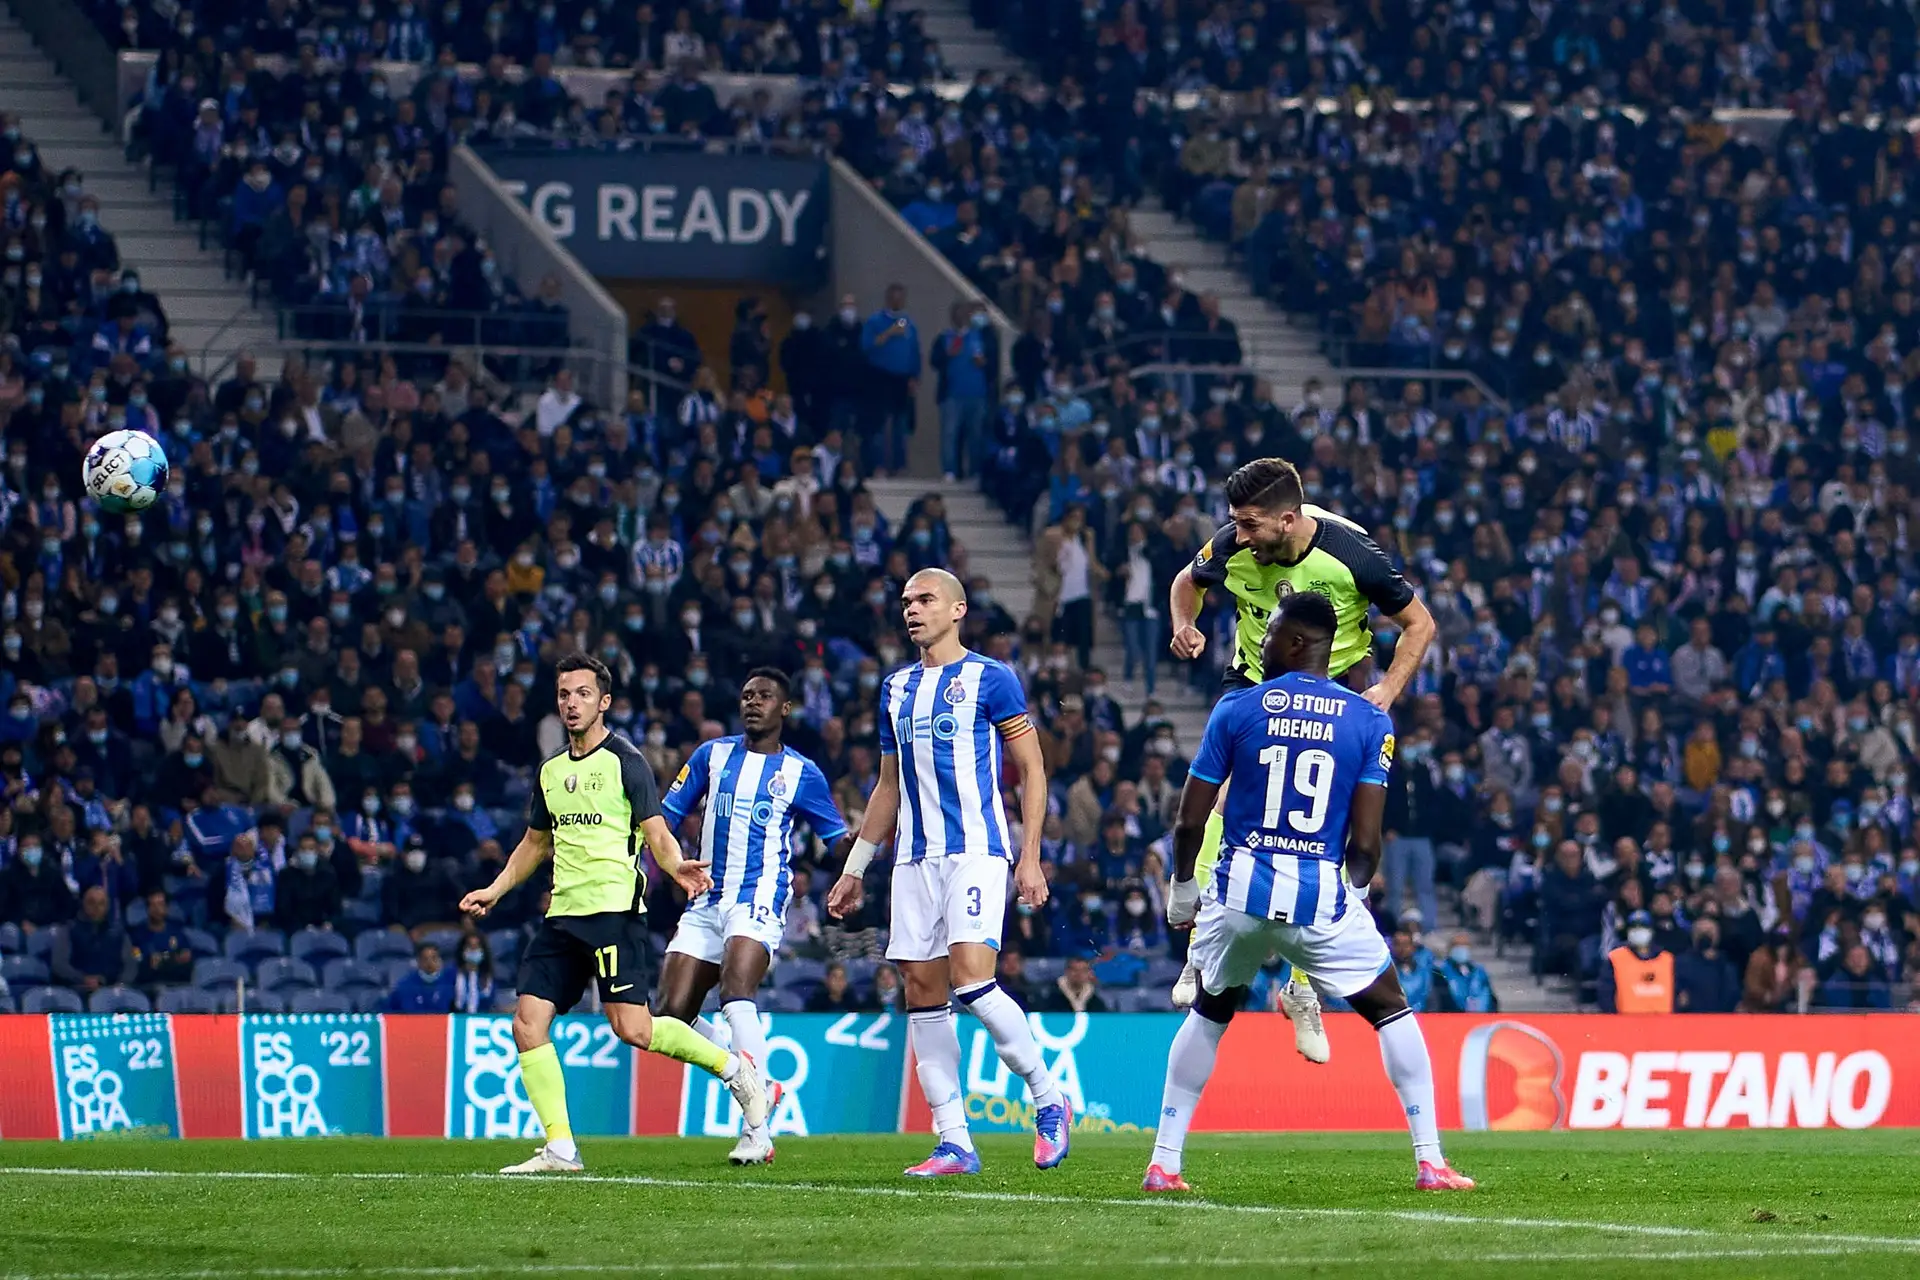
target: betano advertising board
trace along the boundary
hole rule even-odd
[[[251,1138],[353,1134],[423,1137],[534,1137],[537,1133],[505,1016],[294,1015],[290,1016],[0,1016],[0,1138],[83,1139],[114,1135]],[[1440,1015],[1421,1019],[1433,1054],[1441,1127],[1486,1130],[1920,1126],[1920,1023],[1888,1015],[1635,1017],[1592,1015],[1494,1016]],[[1230,1029],[1195,1120],[1196,1131],[1399,1130],[1403,1124],[1371,1031],[1356,1017],[1329,1017],[1335,1064],[1314,1068],[1294,1054],[1290,1027],[1280,1015],[1241,1015]],[[883,1014],[768,1015],[769,1069],[786,1094],[772,1121],[775,1135],[928,1131],[930,1118],[915,1081],[903,1018]],[[567,1017],[555,1025],[573,1121],[580,1134],[733,1135],[740,1121],[727,1092],[703,1073],[618,1043],[602,1018]],[[1179,1015],[1044,1015],[1031,1019],[1046,1058],[1074,1103],[1080,1132],[1144,1133],[1156,1124],[1165,1058]],[[1002,1065],[983,1027],[960,1015],[963,1083],[969,1117],[979,1131],[1020,1131],[1032,1124],[1024,1084]]]

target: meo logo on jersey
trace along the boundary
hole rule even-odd
[[[1269,713],[1277,714],[1285,712],[1289,705],[1289,696],[1284,690],[1274,689],[1268,691],[1263,695],[1262,702],[1263,709]]]

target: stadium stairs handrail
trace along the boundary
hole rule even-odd
[[[1512,412],[1509,402],[1490,388],[1481,378],[1469,371],[1383,366],[1357,366],[1340,369],[1341,377],[1349,379],[1411,381],[1464,384],[1475,387],[1490,405],[1504,415]],[[1147,363],[1130,368],[1125,375],[1130,381],[1147,378],[1206,377],[1243,381],[1268,380],[1268,376],[1255,366],[1187,363]],[[1112,378],[1102,379],[1068,388],[1062,394],[1067,398],[1095,396],[1108,387]]]

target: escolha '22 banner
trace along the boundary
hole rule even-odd
[[[365,1134],[401,1137],[532,1137],[538,1133],[505,1015],[114,1016],[0,1015],[0,1138],[84,1140],[127,1135],[256,1138]],[[1434,1062],[1439,1120],[1445,1129],[1766,1128],[1920,1127],[1920,1023],[1891,1015],[1773,1016],[1438,1015],[1422,1018]],[[1380,1067],[1376,1037],[1356,1016],[1328,1018],[1335,1065],[1315,1068],[1297,1057],[1283,1016],[1245,1013],[1231,1025],[1195,1119],[1195,1131],[1399,1130],[1404,1122]],[[766,1014],[770,1073],[785,1089],[772,1123],[776,1135],[928,1131],[930,1118],[917,1086],[903,1020],[894,1014]],[[701,1072],[618,1043],[602,1018],[562,1018],[554,1030],[576,1128],[585,1135],[732,1135],[740,1123],[727,1092]],[[1079,1132],[1139,1133],[1156,1125],[1166,1052],[1181,1018],[1170,1014],[1044,1015],[1030,1019],[1046,1059],[1075,1105]],[[1024,1084],[1004,1067],[983,1027],[961,1013],[962,1081],[970,1121],[981,1132],[1025,1131],[1033,1119]]]

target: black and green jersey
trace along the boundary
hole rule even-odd
[[[608,912],[644,914],[646,881],[642,865],[641,823],[661,814],[656,778],[640,750],[619,732],[609,732],[597,747],[577,759],[566,748],[541,763],[529,801],[527,823],[534,830],[553,833],[553,892],[548,917],[585,916]]]
[[[1330,660],[1330,674],[1336,677],[1370,654],[1372,638],[1367,612],[1376,605],[1385,615],[1397,615],[1414,600],[1414,591],[1362,526],[1318,506],[1304,505],[1301,511],[1317,521],[1316,533],[1306,553],[1294,564],[1259,564],[1250,549],[1240,547],[1234,525],[1225,525],[1197,553],[1191,567],[1192,581],[1203,590],[1223,585],[1235,599],[1238,612],[1237,644],[1232,666],[1257,682],[1263,679],[1260,651],[1269,617],[1282,596],[1298,591],[1315,591],[1329,597],[1339,620]]]

